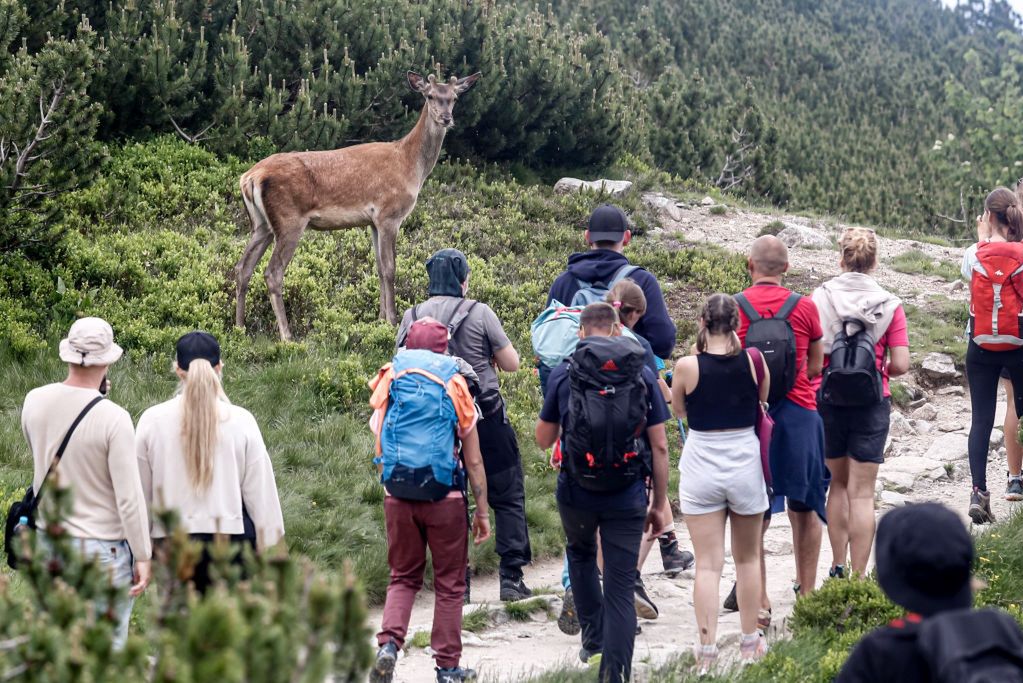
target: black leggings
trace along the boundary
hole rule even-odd
[[[998,384],[1001,372],[1004,367],[1013,386],[1016,415],[1023,413],[1023,349],[1001,352],[986,351],[971,341],[968,345],[966,357],[966,369],[971,398],[972,417],[968,448],[970,469],[973,485],[986,492],[986,474],[990,437],[994,424]],[[1014,435],[1005,434],[1005,439],[1014,438]]]

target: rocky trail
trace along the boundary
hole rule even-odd
[[[969,401],[964,378],[947,356],[914,352],[912,373],[900,379],[915,398],[906,409],[893,409],[885,463],[880,470],[877,491],[877,515],[894,506],[929,500],[943,501],[961,514],[965,524],[970,485],[967,452]],[[481,681],[509,682],[563,667],[585,669],[578,659],[579,637],[562,635],[555,622],[561,606],[561,560],[547,560],[527,568],[525,579],[532,588],[545,589],[547,607],[517,620],[500,606],[496,576],[475,578],[468,613],[481,608],[489,610],[488,628],[464,635],[463,665],[478,669]],[[678,236],[679,249],[694,241],[713,244],[743,254],[765,226],[785,224],[779,235],[791,247],[789,286],[804,294],[839,272],[836,239],[843,226],[790,216],[777,216],[730,208],[723,214],[711,213],[712,199],[692,204],[649,193],[642,199],[660,219],[654,231],[670,242]],[[642,571],[648,592],[661,611],[657,621],[640,621],[642,633],[637,636],[634,660],[636,680],[646,681],[649,669],[687,650],[695,642],[696,630],[692,606],[693,570],[668,579],[663,573],[656,547]],[[958,266],[964,249],[879,236],[881,264],[875,274],[880,283],[910,303],[925,310],[952,301],[966,303],[969,294],[963,284],[940,277],[899,272],[886,265],[899,254],[915,250],[936,261]],[[779,637],[795,599],[790,585],[794,574],[790,526],[785,516],[777,514],[767,536],[768,591],[774,606],[774,621],[769,637]],[[994,515],[1002,519],[1013,505],[1002,497],[1006,467],[1001,425],[1004,415],[1004,396],[1000,396],[988,470]],[[398,663],[394,681],[410,683],[433,680],[433,662],[428,649],[410,647]],[[739,632],[738,613],[720,613],[719,641],[724,657],[737,657]],[[430,631],[433,594],[423,590],[415,607],[409,639],[418,631]],[[826,577],[832,555],[825,532],[819,565],[818,584]],[[735,574],[728,552],[720,593],[723,599]],[[684,522],[675,521],[681,547],[691,549]],[[379,626],[380,609],[371,614],[372,627]],[[911,322],[911,350],[915,339]],[[677,318],[689,312],[673,311]]]

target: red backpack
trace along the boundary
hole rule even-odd
[[[971,339],[982,348],[991,351],[1009,351],[1023,347],[1023,326],[1020,319],[1023,314],[1023,296],[1021,292],[1023,268],[1023,243],[988,242],[979,244],[976,254],[978,265],[974,266],[971,283],[970,316]]]

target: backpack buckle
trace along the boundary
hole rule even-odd
[[[616,391],[614,386],[605,386],[602,390],[598,391],[600,396],[615,395]]]

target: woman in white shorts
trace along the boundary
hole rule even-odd
[[[758,402],[766,400],[770,378],[765,364],[763,382],[757,387],[755,366],[735,334],[739,324],[738,308],[732,297],[716,293],[708,299],[700,315],[696,353],[677,361],[672,389],[672,406],[676,415],[688,417],[690,432],[680,460],[680,503],[697,558],[694,600],[700,643],[696,653],[698,664],[705,671],[717,658],[716,640],[718,592],[724,561],[724,538],[726,519],[731,519],[732,553],[736,569],[738,601],[742,634],[740,652],[743,659],[757,659],[766,652],[766,642],[756,626],[761,592],[760,539],[763,514],[769,505],[759,450],[759,440],[754,431]]]

